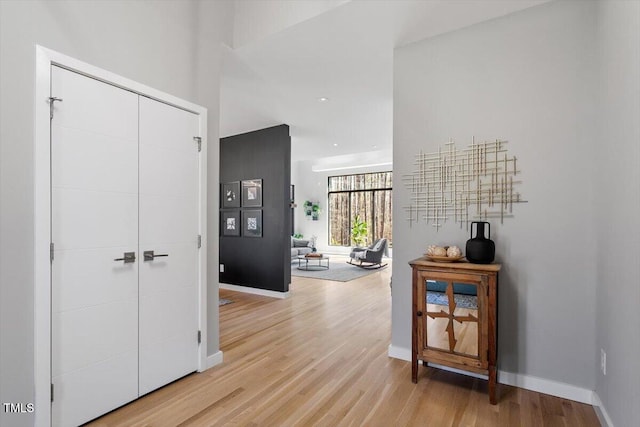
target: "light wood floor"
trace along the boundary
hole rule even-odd
[[[306,426],[311,425],[344,426],[599,426],[598,420],[591,406],[503,385],[498,386],[499,404],[489,405],[486,381],[421,366],[418,384],[411,383],[411,363],[387,357],[390,340],[390,267],[369,276],[346,283],[293,277],[290,299],[282,300],[221,290],[220,296],[236,302],[220,308],[221,349],[224,353],[224,363],[203,373],[190,375],[95,421],[94,426]]]

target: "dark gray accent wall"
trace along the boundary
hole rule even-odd
[[[224,264],[224,272],[220,273],[219,279],[221,283],[237,285],[282,292],[288,292],[291,279],[290,262],[290,246],[291,212],[289,204],[289,194],[291,179],[291,141],[287,124],[224,138],[220,142],[220,183],[253,179],[262,179],[263,202],[262,213],[263,234],[261,238],[220,236],[220,264]],[[240,210],[259,208],[240,208]]]

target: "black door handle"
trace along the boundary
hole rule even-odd
[[[116,261],[124,261],[124,263],[131,263],[135,262],[136,256],[135,257],[135,252],[125,252],[123,258],[117,258],[113,260]]]
[[[155,257],[167,257],[170,255],[166,254],[154,254],[154,251],[153,250],[149,251],[143,251],[144,261],[153,261]]]

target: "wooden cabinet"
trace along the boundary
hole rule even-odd
[[[496,404],[497,314],[497,291],[499,264],[443,263],[427,261],[424,257],[410,262],[413,271],[412,350],[412,380],[416,384],[418,376],[418,364],[420,360],[476,373],[488,375],[489,384],[489,396],[491,404]]]

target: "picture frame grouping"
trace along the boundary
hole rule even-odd
[[[249,180],[242,180],[242,207],[262,207],[263,196],[262,191],[262,179],[253,179]]]
[[[247,180],[226,182],[221,184],[220,217],[220,234],[224,237],[263,237],[262,209],[243,209],[246,208],[262,208],[263,202],[263,179],[249,179]]]
[[[240,216],[240,210],[234,210],[232,211],[222,211],[221,216],[221,230],[222,236],[232,237],[236,237],[240,236],[241,229]]]
[[[222,184],[221,195],[221,208],[239,208],[241,200],[240,188],[240,181],[233,181],[235,182],[224,183]]]
[[[242,211],[242,224],[243,228],[242,232],[244,237],[262,237],[262,209],[256,210],[246,210]]]

